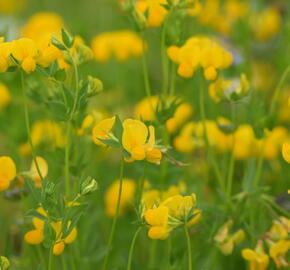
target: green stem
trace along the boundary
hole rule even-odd
[[[28,105],[27,100],[25,88],[24,77],[24,73],[21,69],[21,82],[23,95],[24,103],[24,111],[26,128],[28,137],[28,141],[30,146],[32,155],[37,172],[38,173],[41,180],[42,181],[44,181],[44,178],[42,174],[38,163],[37,158],[32,140],[31,136],[30,121],[28,109]]]
[[[261,175],[264,162],[264,153],[265,139],[263,139],[263,142],[262,142],[260,151],[257,163],[257,167],[255,176],[254,181],[254,185],[256,188],[259,184],[260,179]]]
[[[146,175],[146,166],[147,162],[145,162],[144,165],[144,169],[143,174],[140,179],[139,183],[138,187],[139,185],[139,189],[137,197],[137,201],[136,206],[139,207],[141,202],[144,188],[144,184]]]
[[[150,82],[148,73],[146,57],[145,50],[146,52],[145,35],[143,30],[142,35],[142,42],[143,48],[142,59],[142,63],[143,75],[145,90],[147,98],[150,100],[152,96]]]
[[[286,80],[290,71],[290,65],[288,65],[286,69],[284,71],[280,79],[274,92],[274,93],[270,106],[270,113],[273,113],[275,109],[277,101],[279,97],[279,95]]]
[[[41,248],[38,244],[36,248],[37,250],[37,252],[39,256],[42,266],[45,267],[46,265],[45,259],[42,252]]]
[[[167,23],[168,19],[166,18],[163,25],[162,29],[161,38],[161,51],[162,69],[163,77],[162,88],[163,98],[165,99],[167,95],[168,83],[168,59],[166,53],[166,37]]]
[[[188,256],[188,270],[192,270],[192,259],[191,244],[190,237],[187,226],[184,226],[184,229],[186,237],[187,242]]]
[[[131,270],[132,259],[134,250],[137,237],[142,228],[141,225],[136,231],[133,237],[130,248],[128,260],[127,266],[127,270]]]
[[[63,267],[63,270],[67,270],[67,268],[68,270],[67,265],[64,254],[61,254],[61,258]]]
[[[171,79],[170,94],[172,96],[174,96],[175,92],[175,88],[176,74],[176,68],[174,63],[172,63],[171,72]]]
[[[227,195],[229,200],[230,200],[232,191],[233,178],[235,165],[235,157],[234,152],[235,140],[235,136],[233,132],[232,134],[232,148],[229,163],[229,167],[227,179]],[[230,106],[232,117],[232,123],[235,124],[235,111],[234,104],[230,104]]]
[[[155,261],[156,257],[157,249],[158,240],[151,240],[150,252],[149,259],[149,269],[154,268],[155,266]]]
[[[223,180],[222,175],[219,168],[215,158],[213,155],[211,147],[209,141],[206,126],[205,104],[204,97],[204,88],[203,83],[201,86],[199,98],[199,102],[201,117],[203,129],[203,135],[207,152],[209,161],[211,164],[213,168],[215,173],[221,189],[224,191],[225,191],[225,185]],[[203,76],[201,76],[201,80],[203,80]]]
[[[53,251],[53,245],[50,249],[49,254],[48,269],[48,270],[52,270],[52,265]]]
[[[65,189],[67,197],[70,195],[70,175],[69,168],[70,150],[70,146],[71,128],[71,123],[69,120],[67,124],[66,138],[65,153]]]
[[[108,245],[108,249],[103,263],[102,270],[105,270],[107,267],[107,265],[113,240],[115,231],[116,225],[120,210],[120,205],[122,193],[123,184],[123,180],[124,162],[122,157],[120,168],[120,173],[119,182],[120,180],[119,188],[118,197],[115,215],[113,220],[109,238]]]

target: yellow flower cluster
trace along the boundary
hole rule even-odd
[[[212,38],[206,37],[193,36],[186,41],[184,45],[180,47],[174,46],[169,47],[167,51],[169,58],[174,62],[178,64],[178,68],[177,72],[181,77],[188,78],[192,77],[194,73],[199,67],[203,68],[205,78],[208,80],[214,80],[218,75],[218,70],[225,69],[229,67],[232,64],[233,58],[232,54],[224,49],[223,47],[214,40]]]
[[[1,83],[0,84],[0,110],[4,108],[9,104],[11,100],[11,96],[9,90],[5,84]]]
[[[59,255],[64,251],[65,245],[74,242],[77,236],[77,229],[73,228],[71,232],[63,239],[62,234],[62,224],[61,220],[56,222],[52,222],[52,226],[55,231],[56,235],[56,241],[53,247],[53,254],[55,255]],[[24,240],[28,243],[32,245],[35,245],[40,244],[45,240],[44,229],[45,221],[39,218],[35,217],[32,220],[32,221],[34,228],[33,230],[27,232],[24,236]],[[38,213],[44,217],[47,217],[47,214],[43,208],[39,207],[37,210]],[[69,227],[70,223],[68,223]]]
[[[263,240],[258,240],[257,245],[255,250],[249,249],[247,248],[242,250],[242,255],[245,260],[249,261],[250,269],[257,270],[266,270],[268,267],[270,261],[269,256],[273,259],[274,262],[277,268],[288,267],[290,264],[286,261],[287,253],[290,249],[290,242],[289,238],[290,226],[290,220],[285,217],[280,217],[279,219],[274,221],[272,226],[269,231],[265,234],[264,239],[268,246],[269,246],[269,255],[267,255],[264,250],[263,245]]]
[[[282,155],[285,161],[290,164],[290,143],[284,143],[282,147]]]
[[[135,6],[135,10],[136,10],[140,20],[145,21],[147,26],[152,27],[158,27],[162,24],[166,17],[169,11],[167,10],[165,6],[169,4],[169,1],[165,0],[137,0]],[[192,16],[196,16],[200,11],[201,9],[201,5],[199,1],[200,0],[174,0],[176,1],[171,1],[173,6],[177,7],[179,4],[183,5],[183,9],[186,5],[186,10],[188,15]]]
[[[145,98],[135,105],[135,116],[137,119],[141,119],[145,121],[152,121],[156,120],[155,117],[155,112],[157,109],[159,102],[159,97],[155,96],[153,96],[149,98]],[[179,105],[174,113],[173,117],[169,118],[166,123],[166,126],[169,133],[173,133],[175,132],[192,116],[193,110],[192,106],[188,103],[181,103],[183,104]],[[169,102],[173,100],[173,98],[168,99],[168,103]]]
[[[110,217],[114,217],[116,213],[117,204],[118,202],[118,196],[120,184],[120,180],[116,180],[109,186],[105,193],[105,198],[104,196],[105,204],[105,209],[106,215]],[[119,214],[122,215],[126,210],[132,206],[134,198],[136,187],[135,181],[131,179],[126,178],[124,179],[123,180],[122,191],[120,203],[120,210]]]
[[[281,27],[282,21],[281,15],[277,9],[278,8],[272,7],[270,7],[259,13],[256,13],[252,16],[251,23],[252,28],[255,38],[259,41],[263,42],[268,40],[276,35],[279,31]]]
[[[58,124],[49,120],[39,120],[41,121],[36,121],[33,125],[31,129],[31,139],[34,146],[38,146],[44,143],[46,143],[53,147],[58,147],[62,148],[65,144],[66,143],[66,139],[63,133],[61,126]],[[29,154],[30,154],[31,150],[28,141],[20,146],[20,151],[21,155],[25,156]]]
[[[236,245],[243,241],[245,237],[245,233],[244,230],[240,229],[235,232],[231,234],[230,235],[230,230],[233,225],[233,221],[232,220],[228,220],[219,230],[217,234],[215,235],[214,239],[217,244],[218,247],[224,255],[228,255],[232,254],[233,251],[235,246]]]
[[[168,198],[162,202],[157,206],[153,206],[153,208],[146,210],[144,214],[144,218],[146,222],[149,227],[148,236],[152,239],[159,239],[163,240],[167,238],[172,230],[177,227],[183,225],[187,226],[191,226],[200,220],[201,214],[199,210],[195,209],[196,203],[196,197],[194,193],[192,195],[188,196],[175,195]]]
[[[285,141],[289,140],[289,135],[287,129],[281,126],[276,127],[270,131],[266,131],[265,138],[261,139],[257,139],[252,126],[245,124],[241,125],[231,134],[224,133],[220,128],[218,123],[208,119],[205,124],[208,137],[209,143],[215,147],[218,151],[223,152],[233,149],[235,158],[239,160],[243,160],[247,158],[259,155],[261,147],[263,147],[263,157],[269,160],[277,159],[281,150],[280,149]],[[188,122],[182,129],[179,135],[174,140],[174,145],[177,150],[184,153],[190,153],[201,146],[203,146],[203,126],[201,122]]]
[[[119,30],[121,31],[108,32],[102,33],[94,37],[92,41],[92,48],[94,57],[96,61],[103,62],[107,61],[112,58],[116,58],[119,61],[124,61],[132,57],[137,57],[143,54],[143,42],[141,38],[135,33],[131,31],[127,30]]]
[[[237,99],[239,99],[243,97],[248,93],[249,89],[249,83],[247,78],[245,74],[241,74],[240,79],[226,80],[225,79],[221,77],[214,82],[209,85],[209,95],[214,101],[218,103],[222,101],[233,101]]]
[[[11,13],[15,13],[21,11],[24,7],[27,1],[28,0],[0,0],[0,13],[11,14]]]
[[[153,163],[157,163],[162,159],[162,154],[160,150],[155,147],[155,128],[152,126],[147,127],[144,123],[138,120],[131,119],[127,119],[123,121],[123,127],[122,142],[120,142],[125,150],[130,154],[130,158],[126,160],[129,162],[146,159],[146,160]],[[94,126],[92,133],[93,135],[93,141],[98,145],[106,145],[101,140],[116,139],[114,135],[111,131],[115,123],[115,117],[111,117],[113,118],[104,119]]]
[[[230,35],[232,31],[233,26],[240,18],[244,17],[248,14],[249,10],[249,4],[247,1],[235,0],[225,0],[223,6],[220,0],[206,0],[198,17],[198,20],[200,24],[209,26],[216,30],[224,35]]]
[[[0,156],[0,191],[3,191],[9,188],[11,182],[16,176],[16,166],[14,162],[10,157],[6,156]]]

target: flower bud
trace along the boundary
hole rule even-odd
[[[1,256],[0,259],[0,270],[5,270],[9,268],[10,264],[9,260],[5,257],[3,256]]]
[[[88,86],[88,94],[91,96],[93,96],[103,91],[103,85],[102,81],[97,78],[91,77],[93,76],[88,76],[89,85]]]
[[[88,195],[88,194],[93,192],[97,190],[98,186],[98,184],[96,180],[94,179],[90,179],[89,181],[89,179],[83,182],[85,183],[82,184],[81,191],[81,195]]]

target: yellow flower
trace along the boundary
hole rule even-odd
[[[209,85],[209,94],[210,96],[214,101],[218,103],[222,101],[235,101],[242,98],[248,93],[249,87],[249,83],[245,74],[241,74],[240,79],[229,80],[225,80],[222,78],[220,78],[214,82]]]
[[[64,251],[65,245],[66,244],[70,244],[75,241],[75,240],[77,236],[77,229],[74,227],[70,233],[64,238],[62,236],[62,221],[58,221],[56,222],[51,223],[52,227],[55,231],[56,237],[56,241],[53,247],[53,254],[55,255],[59,255]],[[42,219],[34,217],[32,220],[32,225],[33,223],[34,229],[32,230],[27,232],[24,236],[24,240],[28,243],[32,245],[35,245],[40,244],[45,240],[44,227],[45,222]],[[47,213],[45,211],[42,207],[38,207],[37,210],[42,216],[47,217]],[[71,224],[70,220],[67,225],[68,229]]]
[[[139,160],[143,160],[145,159],[150,162],[155,163],[159,162],[162,157],[161,151],[155,147],[155,130],[153,126],[149,126],[149,138],[147,142],[148,133],[148,129],[146,125],[142,122],[138,120],[130,119],[126,119],[123,123],[123,129],[122,144],[125,150],[129,152],[131,155],[130,161]]]
[[[270,235],[271,240],[276,241],[289,238],[288,237],[288,234],[290,230],[290,219],[288,219],[285,217],[280,217],[279,220],[275,220],[269,232],[269,237]]]
[[[282,147],[282,155],[285,161],[290,164],[290,143],[284,143]]]
[[[93,124],[94,120],[94,119],[93,115],[89,114],[84,118],[84,119],[82,123],[80,128],[77,131],[77,135],[79,136],[83,136],[86,130]]]
[[[124,61],[132,57],[136,57],[142,55],[143,51],[143,42],[141,38],[135,33],[131,31],[127,30],[122,30],[120,31],[108,32],[102,33],[94,37],[92,41],[92,49],[95,60],[100,62],[104,62],[109,60],[110,58],[115,57],[119,61]]]
[[[105,144],[98,139],[106,140],[110,139],[110,137],[109,135],[115,123],[115,115],[114,117],[105,119],[100,121],[99,123],[95,125],[92,131],[92,134],[94,143],[98,145],[105,146]]]
[[[0,0],[0,13],[12,14],[13,13],[20,12],[24,7],[26,3],[26,0]]]
[[[31,139],[34,146],[37,146],[46,143],[51,147],[62,147],[66,144],[66,139],[63,133],[61,126],[58,124],[49,120],[39,120],[41,121],[37,121],[32,125],[31,130]],[[30,146],[28,142],[27,142],[22,145],[21,145],[19,150],[20,150],[21,155],[26,156],[31,152]]]
[[[110,185],[106,191],[104,200],[105,202],[105,211],[108,216],[111,217],[115,216],[117,204],[118,202],[118,197],[120,182],[121,181],[117,180]],[[120,205],[120,215],[124,214],[125,210],[129,207],[132,202],[134,198],[136,186],[134,180],[125,178],[123,181],[122,191]]]
[[[11,43],[9,42],[2,42],[1,40],[0,45],[0,73],[6,72],[10,65],[12,64],[10,59],[9,56],[11,52]]]
[[[16,167],[14,162],[10,157],[6,156],[1,156],[0,159],[0,191],[4,191],[4,190],[8,189],[9,186],[11,181],[16,177]]]
[[[20,39],[12,41],[11,46],[11,53],[15,59],[19,61],[23,70],[27,72],[28,73],[30,73],[34,71],[36,67],[36,59],[39,55],[39,51],[36,44],[32,39],[26,38],[20,38]]]
[[[249,249],[247,248],[242,250],[242,256],[245,260],[249,261],[250,267],[251,270],[266,270],[269,264],[269,256],[263,252],[262,242],[258,242],[258,244],[255,250]]]
[[[31,177],[35,183],[36,187],[41,187],[41,181],[42,181],[41,177],[42,176],[42,178],[46,178],[46,177],[48,173],[48,165],[45,159],[41,157],[37,156],[39,157],[36,157],[37,164],[38,164],[41,175],[39,175],[36,165],[33,159],[30,169],[30,171]]]
[[[163,206],[159,206],[158,208],[150,209],[145,212],[144,216],[145,220],[150,227],[148,232],[148,236],[152,239],[159,239],[163,240],[167,238],[171,230],[169,226],[168,225],[168,221],[169,211],[167,207]]]
[[[11,100],[11,96],[9,91],[7,87],[7,86],[2,83],[0,83],[0,109],[2,109],[6,107],[10,102]],[[1,47],[0,49],[1,51]]]
[[[259,41],[264,42],[268,40],[278,33],[281,27],[281,15],[277,9],[277,8],[273,7],[269,7],[261,12],[262,13],[257,13],[253,15],[251,23],[255,38]]]
[[[219,69],[224,69],[229,67],[232,63],[233,59],[232,54],[228,52],[214,40],[210,38],[206,37],[193,36],[186,41],[184,45],[180,47],[174,46],[168,48],[167,53],[170,59],[174,62],[178,64],[178,68],[177,72],[181,77],[188,78],[192,77],[196,69],[200,66],[204,69],[204,75],[207,80],[214,80],[217,76]]]
[[[290,265],[289,264],[286,260],[286,254],[290,248],[290,241],[288,240],[281,240],[276,243],[270,248],[270,255],[273,260],[278,268],[282,267],[286,267]]]
[[[151,27],[159,27],[162,23],[167,13],[167,12],[166,8],[162,5],[168,4],[166,0],[138,0],[135,5],[136,11],[138,12],[140,16],[145,16],[143,15],[148,14],[147,21],[148,26]]]

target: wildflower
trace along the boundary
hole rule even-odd
[[[281,240],[275,243],[274,243],[272,247],[270,247],[270,255],[273,260],[278,268],[282,267],[286,267],[290,265],[289,264],[286,260],[286,254],[290,248],[290,241],[288,240]]]
[[[235,101],[242,98],[248,93],[249,87],[249,83],[245,74],[241,74],[240,79],[228,80],[224,80],[223,78],[219,78],[219,79],[209,85],[209,94],[212,99],[216,102],[218,103],[222,101]]]
[[[39,157],[36,157],[36,161],[38,165],[41,175],[41,176],[39,174],[36,165],[35,161],[33,159],[30,170],[30,175],[31,179],[35,182],[35,186],[39,188],[41,187],[41,183],[42,179],[43,178],[47,178],[46,177],[48,173],[48,165],[45,159],[41,157],[37,156]],[[40,177],[42,176],[42,178]]]
[[[105,140],[110,139],[110,133],[115,123],[115,115],[114,117],[105,119],[100,121],[99,123],[95,125],[92,131],[93,140],[95,144],[103,146],[105,146],[105,144],[100,140]]]
[[[254,250],[247,248],[242,250],[242,256],[245,260],[249,261],[250,267],[251,270],[266,270],[269,264],[269,257],[268,255],[264,253],[262,240],[261,242],[260,240],[257,245],[255,250]]]
[[[278,10],[274,7],[270,7],[260,12],[262,13],[257,13],[253,15],[252,19],[251,24],[255,38],[259,41],[264,42],[268,40],[274,36],[278,33],[281,27],[281,15]]]
[[[120,182],[119,180],[116,180],[109,186],[105,193],[105,210],[106,214],[110,217],[114,217],[116,212],[116,209],[118,201],[118,194],[119,190]],[[129,207],[132,202],[134,198],[136,186],[134,180],[125,178],[123,181],[122,191],[120,205],[120,215],[124,214],[125,210]]]
[[[93,115],[89,114],[83,119],[81,126],[77,131],[77,135],[80,136],[84,135],[85,131],[91,126],[92,126],[92,125],[94,121],[94,119]]]
[[[167,207],[163,206],[159,206],[158,208],[152,209],[147,210],[144,216],[145,220],[150,226],[150,228],[148,232],[148,236],[152,239],[159,239],[163,240],[167,238],[171,230],[172,229],[168,226],[168,222],[169,210]]]
[[[10,59],[9,56],[11,52],[11,43],[7,42],[0,42],[0,73],[6,72],[7,70],[10,66],[12,64]]]
[[[285,161],[290,164],[290,143],[284,143],[282,147],[282,155]]]
[[[142,160],[146,159],[148,161],[153,163],[157,163],[161,160],[162,156],[161,151],[155,147],[155,130],[153,126],[149,126],[149,138],[147,142],[148,133],[148,129],[146,125],[142,122],[138,120],[126,119],[123,123],[123,129],[122,144],[125,150],[129,152],[131,156],[130,161],[138,160]]]
[[[32,125],[31,130],[31,137],[32,143],[34,146],[38,146],[45,143],[52,147],[62,147],[65,145],[66,139],[63,133],[61,126],[57,123],[53,122],[49,120],[39,120],[41,121],[37,121]],[[20,153],[25,156],[29,154],[31,151],[30,147],[28,142],[27,142],[20,146]]]
[[[153,27],[159,27],[164,20],[165,16],[166,16],[167,12],[166,8],[162,5],[168,4],[166,0],[157,0],[153,1],[149,0],[138,0],[135,5],[136,10],[139,14],[140,17],[146,13],[148,14],[147,22],[148,26]]]
[[[36,60],[39,54],[39,50],[38,50],[37,46],[33,40],[28,38],[20,38],[20,39],[12,41],[11,46],[11,53],[16,60],[20,62],[22,69],[28,73],[30,73],[34,71],[36,67]]]
[[[6,156],[1,156],[0,159],[0,191],[4,191],[4,190],[8,189],[9,186],[11,182],[16,176],[16,166],[14,162],[10,157]]]
[[[51,225],[52,227],[55,231],[56,237],[56,241],[53,247],[53,254],[55,255],[59,255],[64,251],[65,245],[74,242],[77,236],[77,229],[74,227],[70,233],[63,239],[61,229],[62,231],[62,224],[61,220],[56,222],[52,222]],[[44,240],[45,237],[44,230],[45,221],[39,218],[35,217],[32,220],[33,225],[34,229],[27,232],[24,236],[24,240],[28,243],[32,245],[34,245],[41,244]],[[45,218],[47,218],[47,214],[43,208],[39,207],[38,209],[37,207],[37,212],[43,216]],[[69,227],[71,223],[70,220],[67,225]]]
[[[9,259],[3,256],[0,256],[0,270],[7,270],[10,266],[10,261],[8,260]]]
[[[111,58],[115,57],[119,61],[124,61],[132,57],[136,57],[142,55],[143,51],[143,42],[140,37],[133,32],[126,30],[120,30],[122,31],[109,32],[103,33],[98,35],[93,38],[92,43],[92,49],[94,57],[96,61],[103,62],[107,61]]]
[[[285,217],[281,217],[277,220],[275,220],[268,234],[271,239],[271,240],[276,241],[289,238],[288,237],[288,234],[290,230],[290,220]]]
[[[233,221],[229,220],[220,228],[214,239],[218,246],[218,247],[224,255],[228,255],[232,254],[234,247],[242,241],[245,237],[245,232],[241,229],[232,234],[229,233],[230,229],[233,225]]]
[[[231,53],[222,48],[217,42],[212,39],[207,37],[203,37],[193,36],[186,41],[184,45],[180,47],[172,46],[168,48],[167,53],[170,59],[174,62],[178,64],[178,73],[181,77],[188,78],[192,77],[192,76],[198,67],[203,67],[204,75],[207,80],[213,80],[217,77],[219,69],[224,69],[229,67],[232,63],[233,58]]]
[[[0,83],[0,109],[4,108],[9,104],[11,100],[11,96],[9,91],[6,85],[2,83]]]

